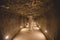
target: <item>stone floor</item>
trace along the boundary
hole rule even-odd
[[[33,31],[24,30],[22,31],[18,34],[17,35],[13,40],[46,40],[45,36],[43,35],[44,34],[39,31],[31,30]]]

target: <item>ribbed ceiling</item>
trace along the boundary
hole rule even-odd
[[[24,15],[30,15],[37,16],[45,13],[49,11],[53,6],[52,2],[50,1],[52,0],[4,0],[2,3],[1,7],[0,5],[1,9],[1,10],[5,11],[3,12],[14,13]]]

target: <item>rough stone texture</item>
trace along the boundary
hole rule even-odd
[[[48,31],[48,35],[49,35],[53,37],[54,39],[54,34],[55,36],[57,32],[58,18],[56,14],[55,15],[56,11],[55,13],[56,10],[54,8],[53,0],[1,0],[0,3],[0,30],[2,31],[3,35],[4,36],[8,34],[10,34],[10,35],[14,32],[19,29],[20,25],[21,23],[22,25],[22,21],[24,25],[27,21],[28,23],[27,19],[28,20],[26,17],[27,15],[31,15],[34,16],[34,20],[40,24],[42,28],[43,32],[46,28]],[[50,34],[51,34],[52,35],[50,35]]]

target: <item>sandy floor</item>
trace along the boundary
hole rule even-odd
[[[12,40],[46,40],[45,36],[39,31],[22,31]]]

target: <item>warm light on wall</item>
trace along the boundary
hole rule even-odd
[[[43,31],[46,33],[47,33],[47,30]]]
[[[5,39],[9,39],[9,38],[8,34],[5,38]]]

